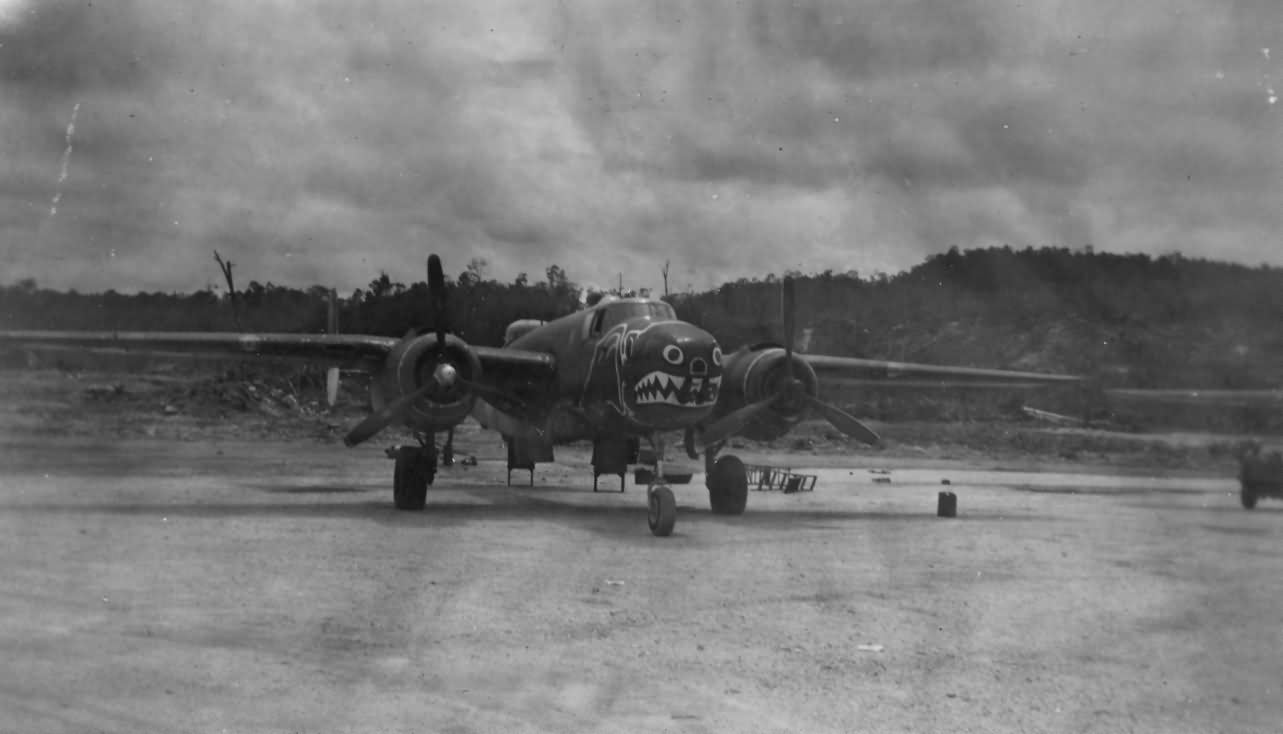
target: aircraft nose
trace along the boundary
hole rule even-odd
[[[681,427],[688,424],[691,419],[707,412],[715,406],[720,389],[722,373],[720,349],[712,335],[692,325],[682,322],[666,322],[648,327],[637,334],[635,343],[625,347],[627,369],[625,390],[630,404],[653,426]]]
[[[635,355],[672,373],[702,377],[715,377],[721,374],[721,352],[716,340],[711,334],[690,324],[680,322],[655,326],[641,334],[634,350]]]

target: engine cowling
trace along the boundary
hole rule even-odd
[[[371,403],[376,412],[388,403],[415,392],[426,385],[435,383],[440,386],[412,403],[405,417],[406,424],[423,431],[442,431],[457,425],[469,415],[477,396],[457,380],[447,379],[454,375],[468,382],[478,382],[482,373],[480,360],[475,351],[463,340],[451,334],[445,334],[444,347],[438,358],[438,340],[435,332],[405,338],[389,352],[384,368],[371,383]]]
[[[714,419],[743,407],[784,393],[789,381],[788,356],[783,348],[775,345],[758,345],[743,348],[725,358],[722,385],[714,415]],[[768,441],[781,437],[795,426],[804,416],[806,406],[800,401],[781,397],[772,406],[747,423],[740,433],[751,440]],[[802,392],[812,397],[818,393],[818,380],[813,368],[797,355],[792,355],[792,378],[800,382]]]

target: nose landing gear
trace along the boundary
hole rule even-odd
[[[647,490],[648,514],[648,526],[655,537],[666,537],[671,535],[676,519],[676,503],[675,496],[665,480],[663,467],[665,444],[664,437],[657,433],[650,436],[649,440],[654,450],[655,462],[654,472]]]
[[[660,537],[670,536],[676,520],[676,503],[674,494],[667,485],[655,483],[648,490],[648,525],[653,535]]]

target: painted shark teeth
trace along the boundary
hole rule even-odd
[[[634,400],[637,405],[647,405],[664,404],[682,407],[706,407],[716,403],[721,378],[688,377],[661,371],[652,371],[638,381],[634,389]]]

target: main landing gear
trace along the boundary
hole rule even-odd
[[[440,453],[440,462],[443,467],[452,467],[454,463],[454,452],[453,448],[454,428],[452,427],[447,430],[447,435],[445,443]]]
[[[723,443],[708,447],[704,455],[706,479],[712,513],[723,515],[742,515],[746,508],[748,492],[747,471],[741,460],[732,454],[717,458],[718,452],[725,447]],[[647,493],[648,509],[648,524],[654,536],[665,537],[671,534],[676,518],[676,504],[674,495],[664,478],[664,437],[658,433],[648,438],[654,449],[655,467]],[[687,434],[686,451],[693,460],[698,458],[693,435]]]
[[[416,434],[415,438],[419,441],[420,446],[395,446],[387,450],[388,457],[395,460],[393,483],[394,506],[399,510],[420,511],[425,508],[427,487],[433,483],[437,466],[437,453],[433,434]]]
[[[710,506],[713,513],[723,515],[742,515],[745,511],[748,493],[747,472],[741,460],[732,454],[717,458],[718,452],[725,446],[724,442],[707,448],[704,455],[706,482],[709,494]],[[699,458],[694,445],[693,437],[688,434],[686,450],[692,459]]]

